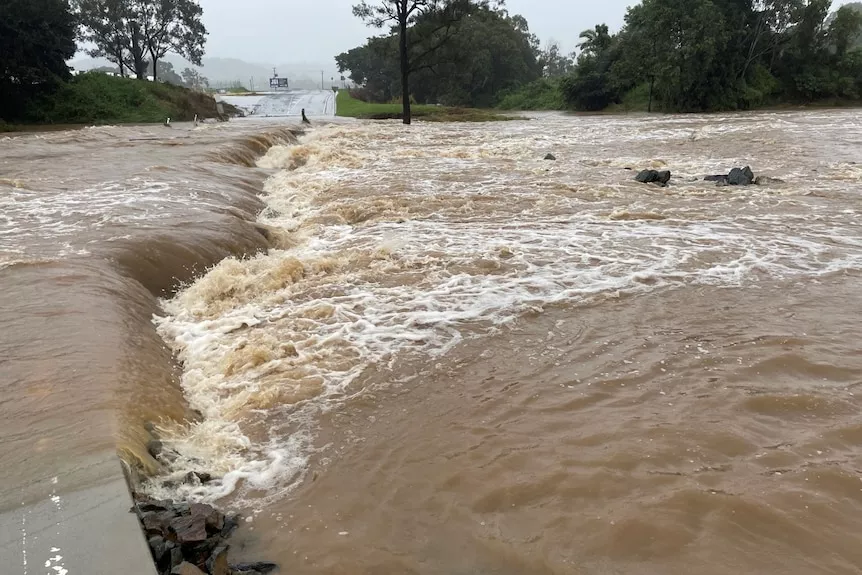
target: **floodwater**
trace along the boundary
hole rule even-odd
[[[862,571],[862,327],[862,229],[860,214],[862,122],[854,111],[828,111],[715,116],[581,117],[542,114],[528,121],[475,125],[368,123],[318,125],[299,137],[271,126],[239,124],[182,132],[181,144],[152,129],[106,129],[0,141],[3,175],[0,286],[9,304],[0,309],[2,383],[0,469],[17,491],[113,441],[125,460],[149,478],[144,489],[157,496],[203,498],[246,514],[234,553],[277,561],[287,573],[356,574],[855,573]],[[696,178],[745,165],[775,181],[747,188],[719,187]],[[632,169],[669,168],[675,176],[667,189],[634,183]],[[146,454],[150,423],[168,450],[158,461]],[[188,471],[207,471],[217,478],[205,484],[183,482]]]

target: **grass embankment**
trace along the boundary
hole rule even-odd
[[[48,93],[43,93],[28,104],[24,117],[14,121],[21,124],[107,124],[164,122],[169,116],[173,121],[191,121],[196,115],[200,118],[219,118],[215,100],[211,96],[169,84],[110,76],[99,73],[86,73],[75,77]],[[225,104],[225,113],[230,114],[236,110]],[[28,127],[18,125],[19,129]]]
[[[497,107],[503,110],[541,111],[548,110],[565,110],[566,106],[557,81],[541,79],[524,86],[515,91],[511,91],[503,95]]]
[[[480,122],[510,120],[514,118],[500,114],[491,110],[413,104],[411,110],[413,119],[425,121],[444,122]],[[337,95],[337,115],[343,117],[351,117],[361,119],[383,120],[390,119],[402,119],[402,105],[399,103],[381,104],[364,102],[351,96],[347,90],[340,90]]]

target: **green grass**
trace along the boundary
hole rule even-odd
[[[446,122],[479,122],[509,120],[514,118],[502,115],[491,110],[487,110],[414,104],[411,108],[411,112],[414,119],[425,121]],[[347,90],[340,90],[337,95],[337,116],[378,120],[402,118],[402,105],[398,103],[384,104],[366,102],[353,98]]]
[[[190,121],[196,115],[200,118],[218,117],[215,100],[210,96],[172,85],[110,76],[98,73],[84,73],[59,86],[53,93],[46,93],[34,99],[28,106],[24,120],[29,123],[50,124],[99,124],[163,122],[168,117],[176,121]]]
[[[504,95],[497,107],[503,110],[524,110],[528,111],[549,110],[565,110],[565,103],[558,82],[545,79],[540,79]]]

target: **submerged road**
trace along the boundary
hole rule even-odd
[[[234,95],[219,96],[221,100],[244,110],[248,115],[264,117],[282,117],[299,116],[304,108],[308,117],[330,117],[335,115],[336,109],[335,93],[330,90],[291,90],[286,91],[244,96]]]

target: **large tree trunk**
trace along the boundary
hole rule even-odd
[[[122,43],[118,42],[115,48],[116,52],[117,63],[119,67],[121,77],[126,78],[125,70],[125,66]]]
[[[132,54],[134,62],[136,78],[144,81],[146,73],[146,65],[143,56],[143,47],[141,44],[141,37],[140,28],[137,23],[132,23]]]
[[[155,54],[152,50],[150,50],[153,72],[153,82],[157,82],[158,77],[157,73],[157,69],[158,59]]]
[[[409,88],[409,79],[410,65],[407,46],[407,15],[405,14],[399,20],[399,46],[400,52],[401,74],[402,101],[403,109],[403,122],[406,126],[411,124],[411,108]]]
[[[648,113],[652,112],[653,93],[655,78],[655,76],[651,76],[650,79],[649,90]]]

